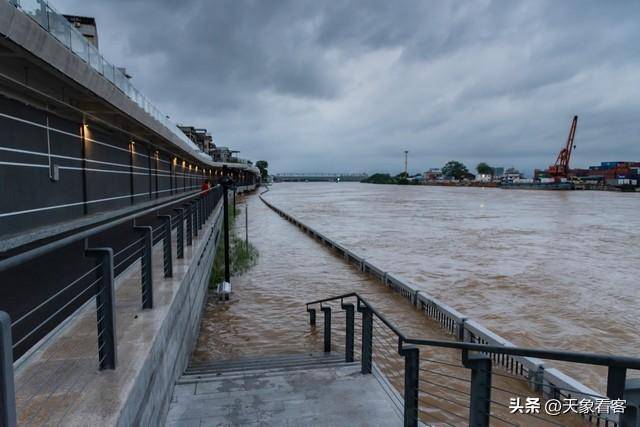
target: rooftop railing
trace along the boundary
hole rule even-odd
[[[94,45],[87,40],[63,15],[59,13],[47,2],[43,0],[9,0],[10,3],[36,22],[76,55],[89,65],[97,72],[110,82],[148,114],[163,125],[174,135],[190,147],[199,155],[206,155],[172,122],[147,98],[134,87],[126,75],[103,56]]]

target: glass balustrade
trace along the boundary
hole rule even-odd
[[[9,3],[15,6],[49,32],[65,46],[113,84],[135,103],[156,120],[166,127],[176,136],[195,151],[202,152],[199,148],[145,97],[134,87],[124,73],[104,58],[95,46],[88,41],[64,16],[56,11],[45,0],[9,0]]]

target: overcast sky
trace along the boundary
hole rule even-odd
[[[573,114],[580,116],[572,167],[583,167],[605,160],[640,160],[640,1],[565,1],[416,1],[188,0],[50,0],[60,12],[96,16],[101,51],[109,60],[128,69],[135,85],[176,122],[209,128],[217,144],[241,150],[241,157],[268,160],[271,172],[400,172],[403,166],[403,150],[408,149],[410,171],[418,172],[456,158],[472,169],[482,160],[496,166],[514,166],[526,171],[551,164],[566,139]]]

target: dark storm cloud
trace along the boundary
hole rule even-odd
[[[413,170],[424,170],[454,158],[472,165],[480,161],[529,169],[551,163],[565,138],[572,115],[580,115],[575,163],[581,166],[607,159],[640,159],[638,114],[640,110],[639,2],[478,1],[474,2],[398,1],[210,1],[206,0],[164,1],[119,1],[56,0],[62,12],[92,15],[97,18],[102,52],[114,62],[127,67],[138,87],[177,121],[210,128],[217,143],[241,149],[244,156],[269,159],[274,171],[375,171],[397,171],[401,166],[403,149],[410,149]]]

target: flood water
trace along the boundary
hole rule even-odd
[[[288,183],[273,185],[266,199],[387,271],[396,273],[517,345],[624,354],[637,357],[640,344],[637,333],[640,323],[636,315],[637,283],[640,272],[638,252],[640,241],[640,196],[630,193],[513,191],[497,189],[396,186],[345,183]],[[255,195],[248,196],[249,237],[260,253],[257,265],[246,274],[233,278],[233,299],[228,305],[208,302],[194,359],[202,360],[260,354],[291,353],[322,349],[321,314],[316,329],[309,328],[304,302],[353,291],[361,293],[402,328],[408,336],[452,339],[402,298],[348,264],[267,208]],[[561,369],[595,389],[604,390],[606,372],[583,367],[560,365]],[[446,400],[434,398],[441,410],[429,414],[431,421],[464,425],[455,415],[463,412],[447,392]],[[394,352],[378,352],[377,364],[387,368],[401,365]],[[513,380],[497,378],[514,394],[531,395],[525,385]],[[429,372],[435,382],[459,389],[465,385]],[[378,337],[373,346],[393,342],[393,336],[377,326]],[[460,377],[466,373],[434,366],[432,370]],[[458,354],[432,354],[435,359],[455,361]],[[401,388],[401,376],[388,372],[395,386]],[[237,222],[238,234],[244,236],[244,221]],[[495,395],[503,404],[508,402],[508,395]],[[555,424],[568,425],[570,421],[555,419]],[[529,420],[522,425],[536,425],[540,420]],[[340,347],[340,334],[333,339]],[[335,322],[341,321],[336,307]]]

